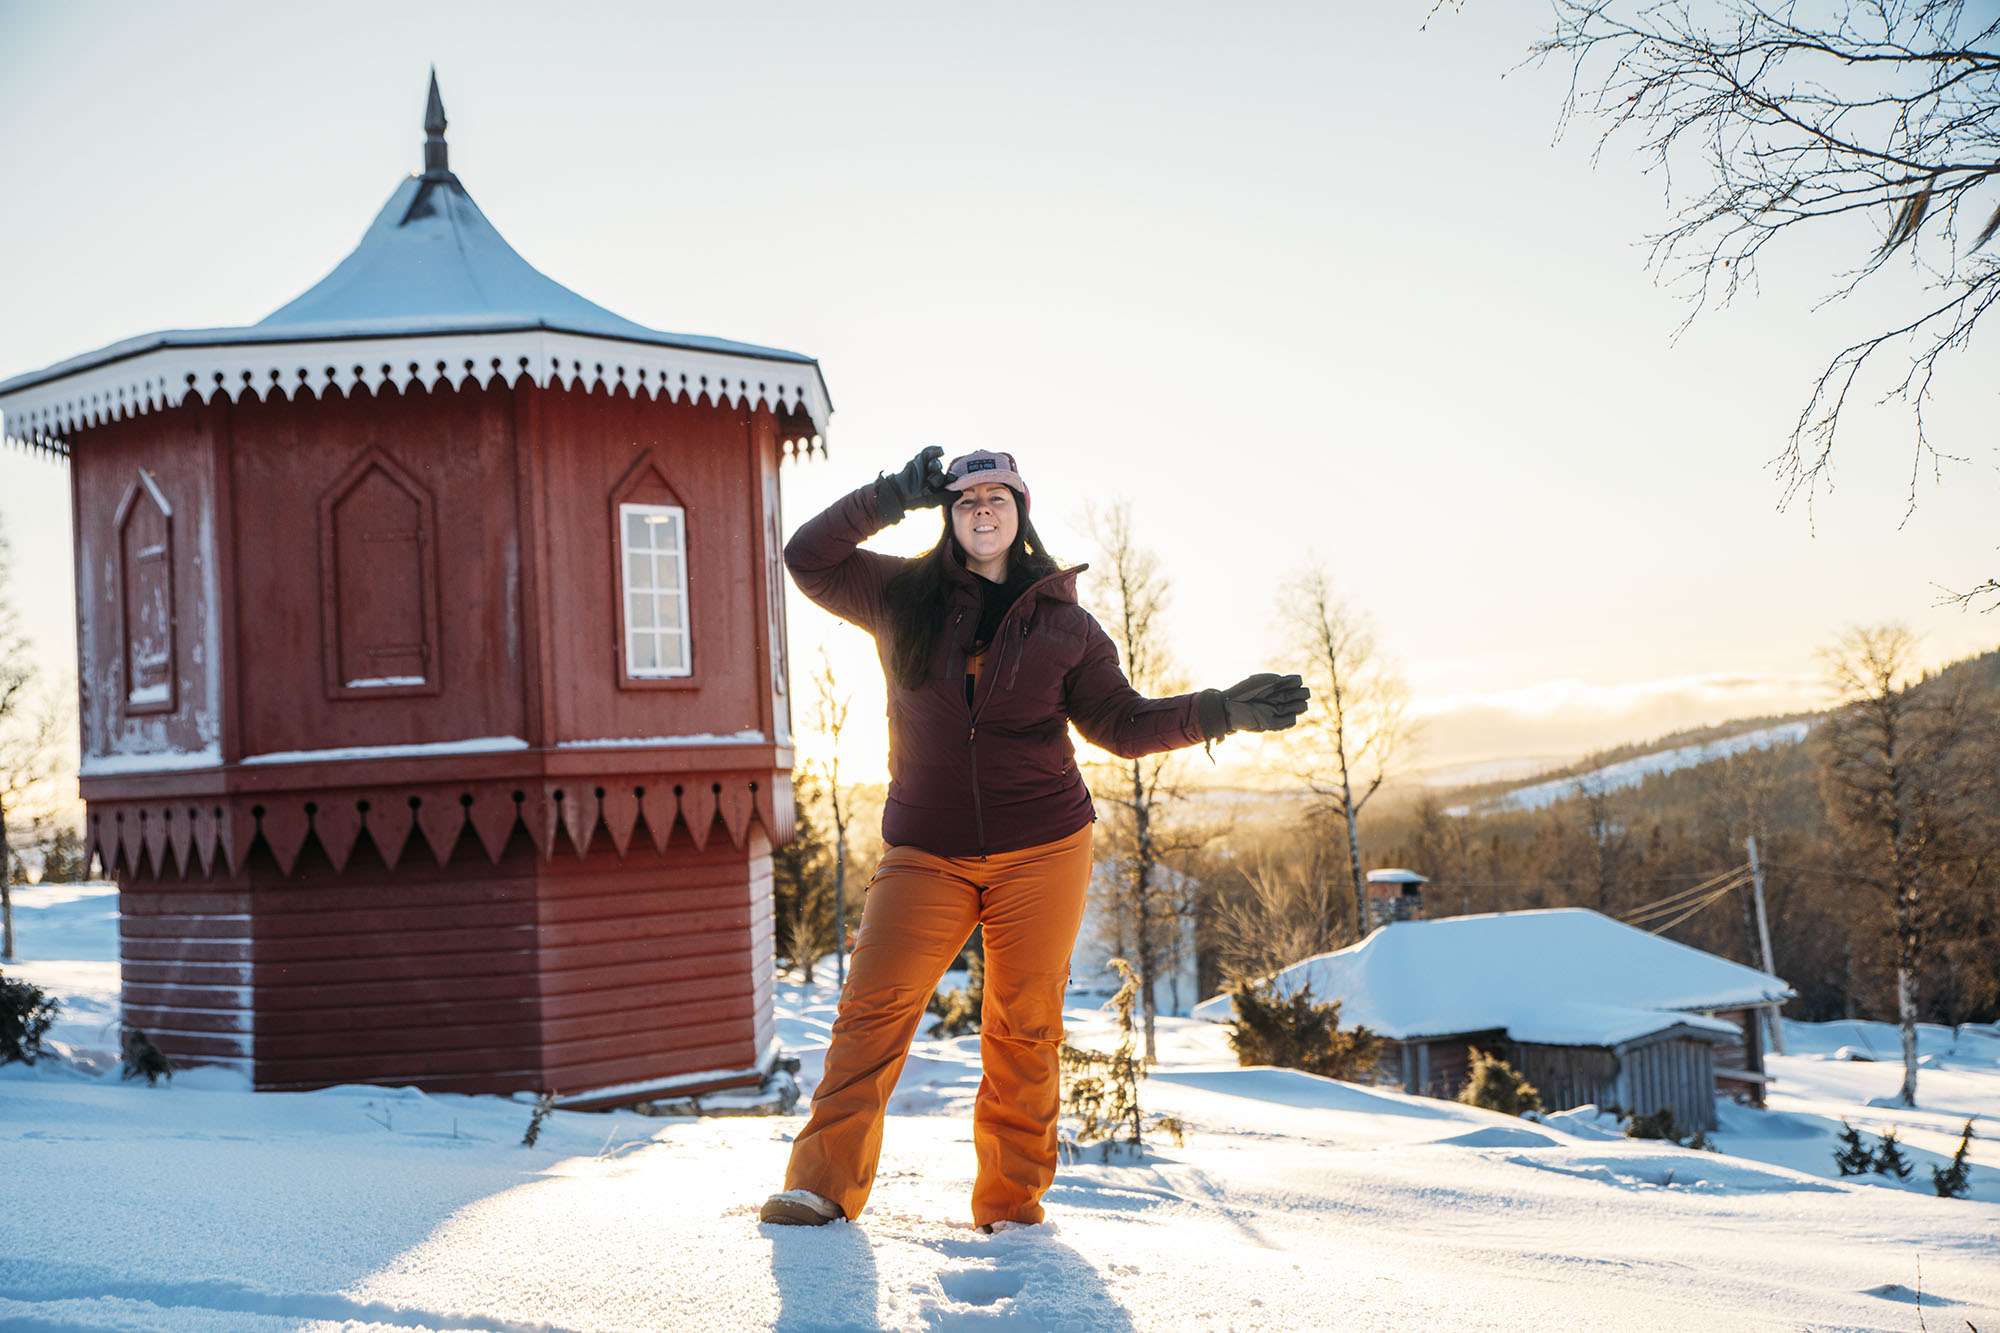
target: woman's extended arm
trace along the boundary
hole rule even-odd
[[[1125,759],[1197,744],[1223,735],[1227,729],[1222,694],[1209,690],[1157,699],[1147,698],[1132,687],[1119,664],[1116,646],[1094,618],[1089,621],[1083,657],[1064,679],[1065,709],[1080,733],[1092,743]]]
[[[1065,702],[1071,719],[1087,740],[1121,757],[1130,758],[1219,739],[1235,730],[1272,730],[1289,728],[1311,697],[1298,676],[1259,672],[1225,691],[1214,689],[1150,700],[1133,688],[1119,666],[1115,645],[1093,617],[1083,657],[1065,680]]]

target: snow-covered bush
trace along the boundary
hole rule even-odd
[[[1365,1027],[1340,1028],[1340,1001],[1314,1002],[1310,985],[1303,985],[1288,997],[1278,998],[1270,981],[1239,980],[1231,990],[1235,1016],[1229,1040],[1242,1066],[1268,1065],[1298,1069],[1331,1078],[1362,1081],[1372,1073],[1385,1047],[1381,1037]]]
[[[1471,1070],[1469,1079],[1457,1098],[1463,1103],[1511,1115],[1544,1110],[1537,1088],[1504,1060],[1474,1048],[1468,1048]]]
[[[16,1062],[33,1064],[42,1052],[42,1040],[54,1020],[59,1008],[59,1002],[42,989],[30,983],[0,977],[0,1065]]]

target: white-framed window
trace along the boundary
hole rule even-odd
[[[619,505],[625,664],[627,675],[636,678],[659,678],[691,675],[691,655],[684,509],[670,505],[624,503]]]

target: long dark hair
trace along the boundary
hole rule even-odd
[[[913,690],[922,684],[943,629],[949,579],[946,566],[947,552],[964,567],[967,555],[953,532],[950,504],[944,506],[942,535],[930,550],[890,580],[885,591],[893,646],[891,660],[894,680]],[[1026,511],[1025,500],[1020,490],[1008,485],[1020,517],[1017,534],[1007,553],[1009,576],[1024,568],[1036,580],[1059,571],[1060,565],[1048,552]]]

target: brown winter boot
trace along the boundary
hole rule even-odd
[[[787,1225],[821,1225],[843,1217],[843,1213],[837,1204],[812,1191],[801,1189],[791,1189],[769,1196],[760,1213],[760,1222]]]

